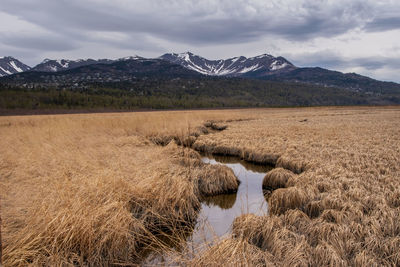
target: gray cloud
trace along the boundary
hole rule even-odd
[[[360,58],[352,59],[351,62],[353,62],[357,65],[361,67],[363,67],[369,70],[377,70],[385,68],[398,69],[400,69],[400,57],[392,58],[373,56],[374,57],[366,58]]]
[[[384,69],[400,69],[400,57],[396,57],[390,58],[382,56],[357,57],[355,58],[346,58],[335,52],[328,50],[313,53],[309,53],[298,55],[290,55],[290,57],[294,59],[292,62],[298,66],[316,66],[323,67],[329,69],[342,70],[354,68],[361,68],[365,69],[369,71],[374,71]]]
[[[369,22],[365,25],[365,29],[368,31],[374,32],[385,31],[389,30],[400,29],[400,17],[398,16],[396,17],[376,18]]]
[[[289,54],[288,57],[292,59],[294,64],[301,67],[313,66],[317,66],[325,68],[331,69],[335,67],[344,67],[350,63],[340,55],[333,51],[327,50],[317,52],[313,53],[302,53],[301,55],[297,55]]]
[[[60,1],[43,0],[39,1],[3,0],[1,10],[20,16],[24,19],[53,31],[61,32],[67,35],[73,35],[75,31],[118,31],[128,33],[149,33],[171,41],[176,40],[190,44],[236,43],[252,41],[268,34],[280,35],[292,40],[305,40],[311,38],[323,36],[328,37],[344,33],[353,28],[359,26],[361,20],[368,15],[368,5],[362,1],[356,0],[350,4],[339,1],[332,3],[328,1],[309,2],[303,1],[295,9],[291,9],[290,4],[283,5],[275,4],[269,7],[261,1],[254,1],[252,5],[246,1],[218,1],[211,1],[207,4],[202,4],[195,1],[170,1],[158,3],[154,1],[148,1],[154,4],[143,4],[139,1],[130,1],[145,8],[136,9],[131,6],[125,9],[117,4],[111,7],[101,1],[96,5],[92,2],[58,0]],[[246,7],[253,8],[253,12],[247,10]]]
[[[43,51],[49,51],[47,50],[58,51],[65,51],[72,50],[78,47],[78,46],[75,40],[69,40],[65,38],[53,35],[40,35],[36,36],[34,35],[30,35],[6,34],[0,34],[1,39],[3,44],[14,47]]]
[[[214,55],[219,54],[212,47],[217,47],[227,55],[224,46],[232,48],[236,46],[241,49],[229,51],[230,56],[241,55],[243,50],[250,54],[256,43],[267,40],[272,43],[292,43],[284,49],[275,49],[287,53],[293,47],[298,51],[293,54],[295,63],[325,67],[333,69],[350,67],[354,65],[363,65],[366,70],[376,70],[384,68],[399,68],[396,60],[370,55],[364,57],[346,58],[340,53],[322,52],[316,57],[310,59],[307,53],[307,46],[313,45],[312,41],[321,38],[333,38],[344,36],[350,39],[354,37],[351,33],[357,31],[362,33],[386,31],[400,28],[400,3],[388,0],[318,0],[288,0],[276,1],[254,0],[206,0],[202,1],[188,0],[118,0],[112,1],[100,0],[2,0],[0,11],[9,14],[29,23],[42,30],[3,32],[0,26],[0,47],[6,47],[3,53],[13,48],[23,56],[27,50],[37,54],[37,58],[45,54],[74,55],[73,50],[77,53],[74,57],[86,57],[85,53],[90,50],[92,57],[97,51],[98,56],[123,53],[148,54],[155,56],[164,52],[178,52],[175,47],[207,52]],[[304,53],[302,57],[298,56],[300,49]],[[9,29],[12,29],[12,22],[9,22]]]

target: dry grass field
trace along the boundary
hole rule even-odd
[[[144,249],[149,246],[159,247],[157,234],[161,232],[176,232],[178,243],[180,231],[196,222],[201,196],[236,190],[237,182],[231,170],[226,167],[204,164],[193,150],[237,156],[252,162],[274,164],[277,168],[267,174],[263,184],[267,188],[274,189],[268,196],[269,216],[243,215],[235,220],[231,236],[193,258],[182,252],[175,256],[179,263],[190,265],[209,265],[348,266],[400,265],[400,107],[264,109],[254,110],[185,111],[100,114],[0,117],[0,171],[3,262],[4,266],[52,266],[85,265],[89,266],[138,264]],[[192,148],[177,146],[174,141]]]

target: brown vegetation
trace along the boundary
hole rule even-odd
[[[263,180],[263,189],[268,189],[273,190],[286,187],[286,182],[287,184],[288,180],[294,176],[294,173],[286,169],[285,169],[278,167],[279,168],[275,168],[267,173]]]
[[[40,265],[99,265],[136,263],[143,248],[157,241],[157,232],[170,231],[190,225],[197,218],[200,196],[233,190],[236,181],[229,170],[202,164],[198,154],[183,146],[177,146],[172,141],[209,153],[238,156],[247,161],[275,165],[280,168],[271,172],[269,182],[276,189],[268,199],[269,216],[244,215],[236,219],[231,236],[190,259],[182,252],[178,260],[190,265],[229,265],[362,266],[377,265],[400,266],[400,167],[399,163],[400,153],[400,108],[329,108],[214,111],[168,112],[48,116],[0,117],[0,174],[2,210],[3,263],[7,266]],[[227,126],[223,131],[201,126],[207,121],[213,121],[218,127]]]
[[[231,171],[223,168],[209,166],[201,162],[197,153],[173,144],[163,147],[154,145],[151,141],[153,136],[173,136],[177,138],[190,135],[192,123],[200,126],[205,120],[228,116],[225,113],[212,112],[168,112],[42,116],[0,117],[0,158],[2,235],[4,248],[3,259],[4,266],[47,265],[62,265],[66,264],[89,265],[128,264],[137,262],[144,247],[156,242],[161,232],[171,232],[195,222],[199,206],[199,183],[201,192],[209,194],[234,189],[227,179],[231,178],[236,183]],[[219,189],[214,179],[223,182],[223,190]]]
[[[198,186],[200,193],[205,196],[211,196],[224,193],[233,193],[237,191],[239,185],[239,181],[234,174],[232,170],[228,167],[221,165],[213,165],[203,164],[206,165],[198,170],[201,170],[201,174],[195,176],[198,180]]]
[[[276,187],[285,187],[273,191],[268,200],[270,214],[266,216],[245,215],[237,219],[233,226],[233,237],[221,243],[221,249],[216,245],[204,254],[211,259],[229,259],[236,265],[248,264],[248,256],[256,254],[255,259],[260,261],[250,263],[255,265],[310,266],[400,266],[400,227],[397,223],[400,219],[399,197],[400,177],[400,138],[398,134],[400,127],[400,110],[395,108],[318,108],[314,109],[270,111],[257,120],[228,123],[227,129],[219,134],[200,136],[193,146],[205,150],[218,151],[221,147],[225,151],[233,151],[237,155],[246,150],[259,155],[277,155],[276,166],[289,170],[294,173],[286,178],[268,181]],[[206,261],[200,255],[201,264],[206,265]],[[269,176],[280,170],[273,170]]]

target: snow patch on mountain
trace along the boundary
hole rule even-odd
[[[139,60],[144,59],[143,57],[136,55],[132,55],[134,56],[130,56],[119,58],[118,61],[133,60]]]
[[[18,72],[23,72],[23,70],[19,67],[18,67],[14,61],[10,61],[11,66]]]
[[[1,67],[0,68],[1,70],[7,74],[10,75],[13,73],[9,71],[8,70],[4,69]]]
[[[62,60],[64,59],[60,60],[59,59],[55,61],[61,66],[61,67],[65,69],[69,67],[69,60]]]
[[[246,67],[239,71],[239,73],[245,73],[259,69],[259,64],[254,65],[249,67]]]
[[[278,70],[286,67],[287,65],[287,63],[281,63],[277,61],[274,61],[270,66],[270,70]]]
[[[201,68],[200,66],[192,65],[188,65],[187,68],[198,72],[203,74],[208,75],[209,71],[206,69]]]

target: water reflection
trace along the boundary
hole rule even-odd
[[[236,193],[231,193],[233,194],[224,194],[215,196],[211,196],[203,197],[202,199],[202,203],[208,206],[208,207],[217,206],[221,208],[222,209],[229,209],[233,207],[236,201],[237,195]]]
[[[232,169],[237,177],[241,181],[237,193],[233,194],[224,194],[207,198],[203,202],[197,225],[193,235],[193,240],[212,240],[215,236],[220,237],[229,232],[234,219],[244,213],[252,213],[258,215],[262,215],[267,214],[268,210],[267,202],[265,200],[262,188],[262,181],[266,172],[270,171],[273,167],[272,166],[258,165],[247,162],[236,157],[207,155],[203,155],[202,161],[211,164],[220,164],[225,165]]]

